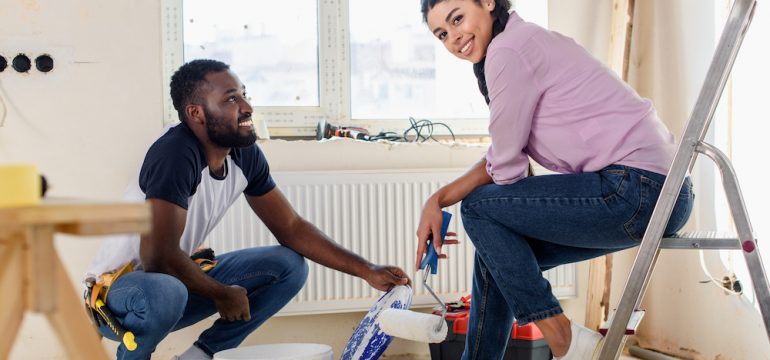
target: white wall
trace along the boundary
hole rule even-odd
[[[0,131],[0,161],[34,162],[52,183],[51,195],[102,197],[120,193],[146,147],[160,128],[161,97],[159,19],[157,2],[152,0],[103,2],[94,0],[60,1],[30,1],[2,0],[0,6],[0,51],[9,59],[21,51],[31,56],[49,52],[55,60],[55,70],[45,75],[33,69],[27,74],[20,74],[9,68],[0,74],[0,83],[5,91],[4,98],[8,105],[8,117]]]
[[[596,57],[601,60],[606,60],[609,48],[612,0],[549,0],[549,28],[553,30],[574,38],[580,44]]]
[[[10,59],[21,51],[33,58],[47,52],[54,58],[55,68],[50,74],[43,74],[33,70],[26,74],[19,74],[9,68],[0,74],[0,85],[5,91],[0,93],[8,108],[5,126],[0,129],[0,163],[25,162],[36,164],[51,182],[50,196],[62,197],[103,198],[119,196],[139,164],[144,151],[161,127],[160,28],[158,5],[156,0],[120,1],[105,2],[93,0],[44,1],[0,0],[0,53]],[[11,358],[61,358],[63,353],[43,318],[36,315],[27,315]],[[81,274],[97,245],[97,240],[67,239],[57,244],[64,262],[71,274]]]

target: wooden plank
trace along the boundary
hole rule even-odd
[[[0,228],[16,228],[39,224],[61,224],[76,223],[80,221],[97,222],[143,221],[150,218],[151,211],[147,202],[94,202],[90,203],[59,201],[47,201],[38,206],[14,208],[0,208]]]
[[[66,200],[68,201],[48,201],[38,206],[0,209],[0,246],[3,250],[16,249],[15,254],[9,255],[4,263],[0,263],[0,279],[4,295],[0,297],[0,359],[6,358],[10,352],[25,311],[29,309],[46,314],[63,345],[69,358],[78,359],[109,359],[101,344],[100,337],[88,319],[84,307],[82,298],[73,287],[53,245],[53,232],[60,230],[79,235],[89,235],[126,232],[147,232],[150,227],[150,208],[147,202],[110,202],[98,203]]]
[[[584,326],[593,330],[597,330],[604,320],[602,318],[604,313],[601,301],[604,293],[604,284],[606,276],[606,256],[590,260],[589,265],[589,274],[586,307],[586,313],[584,322]]]
[[[16,242],[3,246],[5,260],[0,265],[0,284],[2,284],[3,293],[0,297],[0,359],[7,359],[9,355],[16,338],[18,330],[23,320],[25,311],[25,306],[23,284],[24,261],[21,252],[21,240],[17,237]]]
[[[635,0],[612,0],[612,19],[610,40],[607,63],[610,68],[614,70],[623,81],[628,81],[629,64],[631,45]],[[609,310],[613,255],[609,255],[591,260],[589,266],[589,278],[587,294],[586,313],[584,325],[590,329],[598,329],[607,318]]]
[[[145,234],[149,232],[151,228],[151,223],[149,219],[146,220],[134,220],[103,222],[90,222],[86,223],[82,222],[60,225],[56,227],[56,232],[82,236],[106,235],[110,234],[135,233]]]
[[[633,25],[633,21],[635,5],[635,0],[612,0],[612,8],[613,6],[610,39],[610,43],[607,62],[608,66],[618,74],[624,81],[628,81],[628,73]]]
[[[54,311],[47,314],[48,319],[52,325],[70,359],[109,359],[108,355],[101,344],[101,338],[87,317],[83,302],[77,300],[82,298],[75,291],[59,258],[55,256],[53,261],[55,277],[55,296],[57,303],[57,307]]]
[[[21,236],[23,232],[23,228],[11,227],[0,227],[0,245],[5,245],[12,242],[16,241],[16,237]]]
[[[26,284],[26,291],[27,309],[31,311],[42,313],[47,313],[53,311],[56,306],[55,292],[54,259],[57,256],[53,245],[54,227],[50,225],[37,225],[29,228],[25,241],[25,246],[23,252],[25,260],[25,269],[24,276]]]
[[[608,319],[610,307],[610,298],[612,277],[613,261],[614,257],[610,254],[605,257],[605,270],[604,285],[604,289],[600,304],[603,310],[603,314],[602,321],[607,321]]]

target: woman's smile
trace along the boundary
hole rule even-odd
[[[465,45],[460,49],[460,53],[464,56],[469,57],[473,50],[473,38],[472,36]]]

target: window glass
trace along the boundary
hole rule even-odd
[[[351,106],[353,119],[405,119],[409,117],[440,119],[487,118],[489,111],[479,90],[472,69],[472,64],[451,55],[431,33],[422,19],[419,3],[412,0],[392,0],[372,12],[369,0],[350,0]],[[542,0],[517,0],[513,6],[527,20],[547,27],[547,2]]]
[[[318,19],[317,0],[271,1],[235,0],[184,0],[183,6],[184,30],[184,61],[202,58],[211,58],[228,63],[244,83],[254,106],[319,106]]]

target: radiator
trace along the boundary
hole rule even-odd
[[[415,235],[423,202],[437,189],[463,173],[466,169],[458,170],[340,171],[320,172],[284,172],[272,173],[278,186],[299,214],[314,224],[342,246],[375,263],[397,265],[410,273],[414,270],[416,244]],[[310,272],[305,288],[279,313],[285,315],[332,313],[368,310],[382,293],[372,288],[361,279],[309,262]],[[440,262],[438,275],[432,277],[429,283],[444,301],[456,300],[471,292],[474,250],[462,226],[458,204],[445,209],[454,215],[449,230],[457,233],[461,245],[443,248],[449,259]],[[254,214],[242,196],[218,224],[208,239],[210,246],[218,253],[256,246],[276,244],[276,240]],[[557,297],[562,299],[576,296],[576,266],[572,264],[552,269],[545,273]],[[435,302],[421,284],[421,274],[411,274],[414,285],[413,307],[433,306]]]

